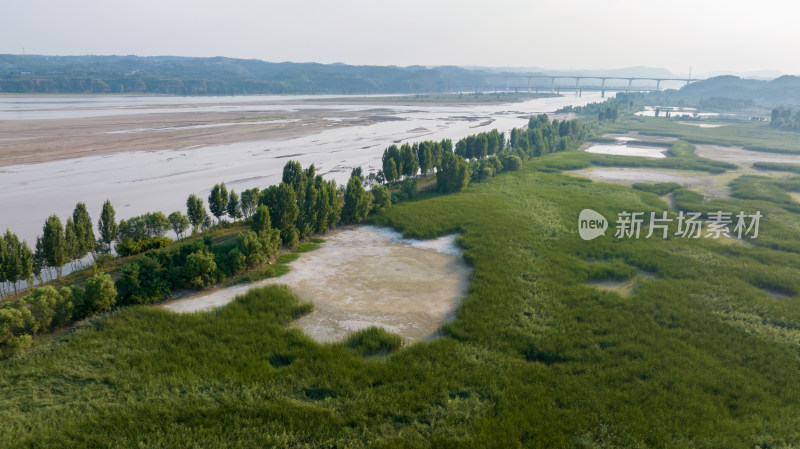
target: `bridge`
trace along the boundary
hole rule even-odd
[[[684,86],[702,79],[692,78],[690,74],[688,78],[672,77],[636,77],[589,75],[564,75],[532,74],[530,75],[502,75],[492,76],[488,78],[505,78],[505,85],[488,83],[484,86],[460,86],[459,90],[474,91],[478,93],[486,91],[516,91],[525,90],[532,92],[548,91],[552,93],[558,93],[562,90],[574,90],[577,96],[583,91],[600,91],[604,97],[606,91],[653,91],[652,87],[634,86],[634,81],[645,81],[656,82],[655,90],[660,92],[662,82],[683,82]],[[570,85],[557,84],[555,80],[574,80],[574,87]],[[587,84],[581,85],[582,80],[597,80],[599,84]],[[608,80],[615,81],[623,81],[622,85],[607,85]],[[549,84],[534,84],[534,80],[542,80],[550,80]],[[527,84],[511,83],[512,80],[527,80]]]

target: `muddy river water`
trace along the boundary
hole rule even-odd
[[[64,221],[78,201],[85,202],[92,217],[96,222],[103,202],[109,198],[116,208],[118,220],[150,211],[185,210],[186,197],[192,192],[205,199],[214,183],[223,182],[238,192],[251,187],[263,188],[279,182],[283,165],[291,158],[307,166],[314,162],[319,172],[344,184],[353,166],[362,166],[365,171],[378,171],[383,149],[391,144],[431,139],[458,138],[495,128],[502,131],[524,126],[531,114],[550,112],[567,105],[579,105],[601,100],[598,94],[585,94],[581,97],[571,96],[535,99],[518,103],[490,104],[397,104],[376,102],[345,104],[323,97],[48,97],[0,96],[0,126],[22,119],[35,122],[111,116],[134,123],[141,116],[168,117],[172,114],[235,113],[245,117],[271,116],[308,109],[331,111],[330,126],[321,125],[308,133],[282,138],[211,145],[187,145],[159,127],[120,126],[117,132],[150,139],[149,151],[122,151],[110,154],[0,167],[0,229],[11,228],[32,246],[47,217],[56,212]],[[355,120],[376,114],[381,118],[362,125],[334,126],[341,120]],[[109,132],[85,129],[87,139],[107,137]],[[202,133],[211,130],[199,128],[193,132]],[[205,128],[217,126],[213,123],[204,123]]]

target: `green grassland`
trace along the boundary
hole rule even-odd
[[[717,174],[737,168],[732,164],[698,157],[695,153],[694,147],[685,141],[676,141],[667,151],[668,158],[661,159],[653,159],[631,156],[623,156],[570,151],[555,153],[546,157],[533,160],[537,167],[544,169],[565,170],[575,170],[594,166],[617,167],[634,167],[705,171],[712,174]]]
[[[612,237],[614,219],[621,211],[661,212],[669,208],[657,195],[665,186],[637,189],[593,182],[559,172],[574,166],[638,164],[719,172],[727,167],[694,156],[690,144],[678,143],[673,157],[657,161],[574,152],[555,153],[526,162],[522,169],[470,185],[464,192],[447,195],[427,194],[392,207],[371,219],[377,224],[395,227],[410,237],[428,238],[456,231],[464,259],[474,268],[469,291],[454,320],[442,325],[442,337],[399,348],[397,337],[374,329],[337,344],[318,344],[288,323],[311,309],[282,287],[257,288],[223,309],[183,316],[149,306],[128,307],[90,320],[68,334],[0,364],[0,447],[323,447],[784,448],[800,446],[800,223],[790,201],[768,189],[792,192],[795,182],[755,178],[741,180],[740,198],[707,201],[687,188],[672,190],[676,209],[707,213],[715,210],[764,213],[757,240],[660,238],[618,239]],[[600,212],[613,223],[607,234],[589,242],[578,236],[577,216],[586,207]],[[592,287],[590,281],[635,279],[635,289],[626,296]]]
[[[772,129],[767,122],[728,122],[723,126],[715,128],[702,128],[678,123],[678,121],[648,117],[636,117],[635,119],[617,123],[608,127],[608,132],[623,132],[634,131],[654,135],[677,137],[695,144],[714,144],[730,146],[739,146],[750,150],[791,154],[800,152],[800,135],[796,132]]]

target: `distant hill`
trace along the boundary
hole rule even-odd
[[[800,103],[800,77],[785,75],[770,81],[740,78],[735,76],[719,76],[690,84],[682,88],[677,92],[677,96],[684,99],[723,98],[742,100],[750,100],[761,103],[779,104],[786,103]]]
[[[0,55],[0,93],[148,93],[192,95],[271,94],[287,94],[414,93],[451,91],[466,83],[473,86],[486,84],[481,76],[456,67],[448,67],[441,70],[418,67],[353,66],[338,63],[328,65],[312,63],[276,63],[220,57],[210,58],[114,56],[72,56],[62,57],[27,55]]]
[[[666,77],[674,76],[664,69],[638,67],[610,70],[549,71],[537,68],[491,68],[447,66],[426,67],[356,66],[339,63],[329,64],[283,62],[279,63],[221,57],[205,58],[167,56],[150,57],[128,56],[68,56],[0,55],[0,93],[121,93],[193,95],[294,94],[348,94],[431,93],[501,87],[509,84],[507,77],[546,72],[552,75],[568,75],[655,76]],[[800,77],[785,76],[769,81],[739,78],[734,76],[720,76],[691,84],[677,91],[669,91],[672,97],[692,99],[715,97],[751,100],[772,103],[800,103]],[[525,80],[515,79],[512,87]]]

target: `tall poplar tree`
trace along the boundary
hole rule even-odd
[[[55,268],[58,278],[61,278],[63,265],[67,262],[67,254],[64,236],[64,229],[59,218],[55,215],[51,215],[47,220],[43,228],[43,233],[42,240],[44,256],[49,266]]]
[[[107,254],[111,251],[111,243],[116,240],[118,228],[115,218],[115,211],[109,199],[107,199],[103,205],[101,215],[98,221],[98,226],[100,237],[98,241],[98,245],[100,252]]]

